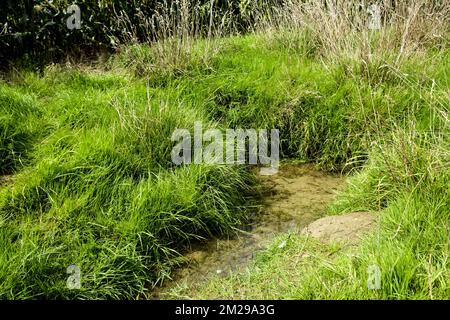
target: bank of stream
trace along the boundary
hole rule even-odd
[[[259,176],[263,189],[263,200],[261,211],[251,226],[246,230],[240,230],[234,238],[219,238],[213,239],[194,248],[186,255],[188,263],[174,273],[172,280],[167,282],[153,292],[153,298],[157,299],[172,298],[184,298],[176,295],[180,290],[196,286],[209,279],[212,275],[226,276],[233,272],[243,271],[257,252],[263,249],[279,234],[289,232],[298,232],[312,222],[324,216],[326,212],[326,207],[334,198],[336,194],[343,186],[343,177],[322,172],[307,164],[283,164],[277,174],[269,176]]]

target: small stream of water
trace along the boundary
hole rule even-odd
[[[178,287],[191,287],[209,279],[213,275],[226,276],[233,272],[239,272],[245,268],[257,252],[263,249],[279,234],[289,232],[299,232],[310,223],[324,216],[326,212],[326,207],[334,198],[338,190],[342,188],[344,179],[340,176],[330,175],[317,170],[312,165],[302,165],[284,164],[276,175],[270,176],[261,176],[260,179],[265,191],[262,212],[251,226],[249,231],[241,231],[233,239],[213,239],[192,250],[186,256],[189,263],[175,272],[172,281],[167,282],[153,293],[153,298],[160,299],[171,296],[171,292]]]

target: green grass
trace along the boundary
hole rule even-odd
[[[409,140],[400,140],[401,133],[396,132],[392,141],[382,147],[382,152],[376,148],[370,155],[370,161],[361,172],[351,178],[347,189],[330,208],[330,214],[357,211],[379,211],[380,220],[373,233],[366,237],[358,247],[350,248],[337,244],[324,244],[303,236],[292,234],[279,236],[266,250],[262,252],[245,272],[234,274],[224,279],[217,277],[204,284],[190,288],[179,287],[171,291],[169,296],[199,299],[448,299],[450,292],[449,249],[449,235],[448,231],[450,200],[448,167],[449,151],[441,148],[449,144],[449,137],[416,136]],[[377,290],[370,290],[367,285],[369,278],[368,268],[375,265],[381,271],[381,287]],[[397,155],[405,150],[406,142],[411,153],[403,159]],[[405,158],[409,165],[403,164]],[[287,245],[279,246],[283,241]]]
[[[310,38],[298,47],[287,46],[283,39],[269,41],[259,35],[195,42],[186,57],[166,57],[164,67],[154,67],[162,57],[146,46],[135,46],[96,67],[49,66],[42,74],[23,71],[0,84],[0,174],[14,174],[14,182],[0,188],[0,297],[11,299],[44,298],[142,298],[148,289],[164,280],[182,260],[180,255],[190,242],[215,234],[229,233],[249,219],[248,211],[254,205],[256,185],[248,168],[211,165],[174,166],[170,161],[171,135],[176,128],[193,128],[195,121],[200,121],[207,127],[230,128],[280,128],[282,156],[315,163],[324,170],[349,172],[365,165],[331,209],[334,214],[358,210],[380,211],[382,218],[379,245],[376,238],[367,240],[354,257],[333,253],[336,249],[317,244],[304,244],[303,239],[293,236],[285,253],[266,252],[249,274],[213,282],[195,297],[288,298],[448,298],[448,260],[449,156],[448,123],[439,118],[448,111],[449,51],[429,49],[424,56],[412,57],[395,70],[372,64],[363,69],[356,61],[323,62]],[[378,263],[383,271],[383,290],[369,293],[362,285],[367,265]],[[66,268],[72,264],[79,266],[82,274],[82,290],[68,290]],[[290,283],[292,269],[291,258],[300,254],[304,245],[315,259],[313,263],[301,261],[294,281]],[[279,278],[285,279],[282,286],[275,286]],[[244,295],[234,295],[237,287]]]

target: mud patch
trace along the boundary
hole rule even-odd
[[[312,223],[301,232],[304,234],[325,242],[339,242],[346,245],[353,245],[359,242],[362,237],[373,228],[377,220],[377,216],[375,214],[368,212],[356,212],[338,216],[328,216],[320,219]]]
[[[243,271],[257,252],[264,249],[278,234],[288,232],[299,232],[313,221],[325,216],[327,204],[333,200],[338,190],[342,189],[344,179],[339,176],[328,175],[315,169],[310,165],[282,165],[277,175],[260,177],[261,182],[264,189],[264,200],[261,212],[257,216],[256,221],[250,226],[248,231],[238,231],[238,235],[231,239],[214,239],[198,248],[193,248],[191,252],[186,255],[188,262],[187,266],[176,271],[173,276],[173,281],[167,282],[161,287],[153,291],[152,299],[167,298],[184,298],[176,295],[178,292],[206,281],[212,276],[227,276],[232,272]]]
[[[337,192],[343,186],[343,178],[339,176],[333,176],[314,169],[312,165],[286,165],[280,170],[279,174],[262,178],[264,184],[268,189],[264,203],[265,208],[262,218],[262,223],[272,231],[282,232],[293,231],[299,231],[313,221],[325,215],[326,206],[334,199]]]

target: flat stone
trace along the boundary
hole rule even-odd
[[[356,212],[337,216],[328,216],[317,220],[310,224],[302,230],[302,234],[307,235],[324,242],[337,242],[345,244],[357,244],[361,238],[375,227],[377,219],[377,215],[369,212]]]

